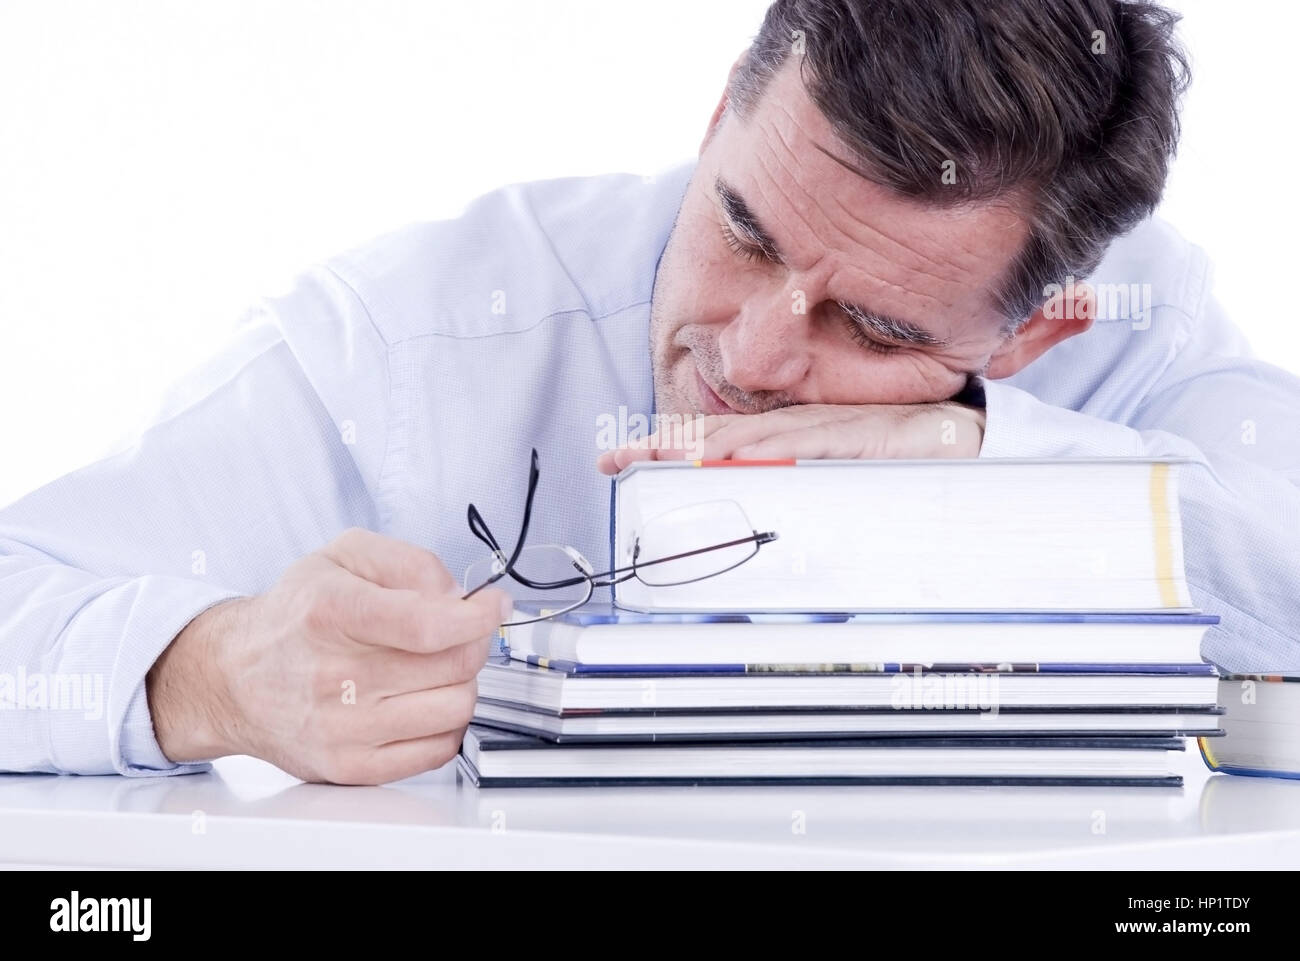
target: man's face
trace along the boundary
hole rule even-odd
[[[1028,226],[1010,208],[986,205],[935,209],[890,194],[833,158],[851,159],[801,85],[796,71],[788,66],[772,79],[760,101],[745,120],[729,112],[706,143],[659,266],[652,300],[651,335],[657,410],[664,414],[756,413],[793,404],[905,404],[943,401],[960,391],[970,373],[982,370],[1002,340],[1003,322],[990,293],[1023,244]]]

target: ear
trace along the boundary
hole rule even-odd
[[[732,80],[747,53],[742,53],[733,64],[729,71],[727,82],[724,86],[722,93],[713,113],[700,146],[700,153],[702,154],[712,138],[730,102],[729,93]]]
[[[1091,289],[1085,285],[1075,285],[1051,297],[1044,305],[1034,312],[1013,336],[1007,338],[991,357],[985,376],[990,379],[999,379],[1011,376],[1023,369],[1054,346],[1068,338],[1085,332],[1091,327],[1095,313],[1095,297]]]

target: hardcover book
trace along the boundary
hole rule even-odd
[[[708,504],[738,506],[753,532],[776,532],[777,538],[727,574],[666,585],[661,570],[617,584],[614,597],[618,606],[640,611],[1051,610],[1059,611],[1184,610],[1193,607],[1185,580],[1177,482],[1179,460],[1106,459],[1008,460],[816,460],[773,463],[660,461],[633,463],[612,481],[612,568],[698,549],[713,535],[704,520]]]
[[[1184,741],[1170,738],[1032,739],[990,738],[850,738],[787,742],[740,742],[716,745],[671,743],[564,746],[538,738],[471,725],[466,734],[460,758],[461,772],[479,787],[574,786],[650,784],[1037,784],[1179,786],[1183,779],[1170,771],[1169,751],[1183,751]]]
[[[1203,635],[1219,618],[1199,613],[1035,612],[912,612],[761,614],[747,613],[644,613],[624,611],[607,604],[592,604],[547,620],[504,629],[506,645],[515,657],[610,665],[735,665],[807,663],[1018,663],[1022,662],[1172,664],[1198,663]],[[531,617],[547,612],[544,604],[517,603],[522,615]]]
[[[1300,674],[1233,674],[1224,676],[1219,683],[1219,701],[1225,713],[1222,719],[1223,736],[1214,740],[1200,739],[1199,746],[1205,762],[1211,770],[1247,776],[1300,778]]]
[[[926,713],[942,710],[995,714],[1014,710],[1030,712],[1140,710],[1198,713],[1217,710],[1217,675],[1203,671],[1203,665],[1187,665],[1186,673],[1172,670],[1147,673],[1069,672],[1070,665],[1046,665],[1047,670],[937,672],[916,666],[906,673],[872,669],[806,670],[791,664],[784,670],[736,671],[585,671],[529,664],[510,658],[492,658],[478,677],[479,701],[539,710],[560,717],[580,712],[637,711],[693,713],[706,712],[795,712],[802,711]]]

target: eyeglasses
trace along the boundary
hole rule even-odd
[[[541,603],[543,613],[509,620],[503,626],[515,626],[545,620],[586,605],[597,587],[607,587],[635,578],[648,586],[666,586],[693,583],[733,570],[754,557],[762,545],[777,540],[777,533],[756,531],[738,503],[730,500],[714,500],[668,511],[648,521],[634,539],[631,564],[600,573],[575,548],[554,544],[525,546],[536,490],[540,477],[538,452],[533,448],[526,498],[519,536],[512,551],[506,553],[473,503],[468,506],[468,524],[472,533],[490,548],[491,554],[466,568],[464,600],[492,584],[506,591],[517,603]]]

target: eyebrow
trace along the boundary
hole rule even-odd
[[[785,263],[779,246],[743,198],[719,176],[714,185],[725,215],[736,233],[775,263]],[[931,348],[947,347],[948,342],[937,338],[926,330],[910,322],[890,317],[850,303],[838,302],[838,306],[856,323],[887,341]]]
[[[907,321],[900,320],[848,303],[838,302],[838,306],[856,323],[878,335],[885,340],[924,347],[937,348],[948,346],[948,341],[937,338],[928,331]]]
[[[724,212],[734,231],[759,250],[769,259],[777,263],[784,263],[779,246],[749,207],[744,199],[724,181],[720,177],[715,180],[715,188]]]

